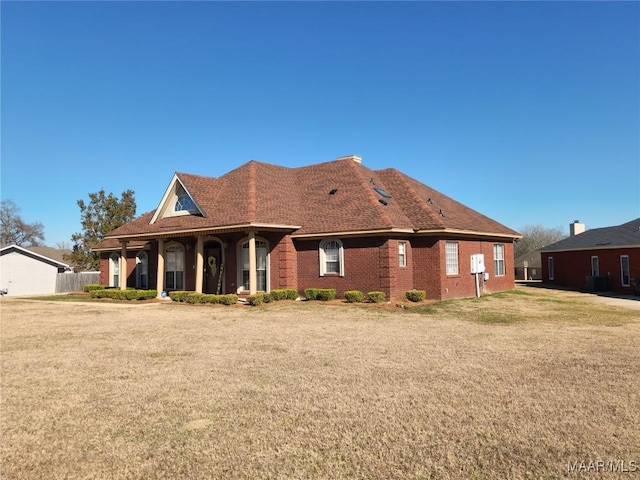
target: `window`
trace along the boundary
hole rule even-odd
[[[181,184],[176,185],[176,193],[177,199],[174,208],[174,212],[183,212],[196,213],[197,209],[194,201]]]
[[[167,290],[184,290],[184,248],[179,244],[172,244],[167,247],[165,251],[165,284],[164,288]]]
[[[195,210],[195,204],[192,199],[188,194],[183,194],[177,199],[175,206],[175,211],[190,211]]]
[[[267,282],[268,246],[266,242],[261,240],[256,239],[255,243],[256,253],[256,291],[266,292],[268,287]],[[246,292],[250,290],[250,272],[249,249],[249,243],[247,240],[242,246],[241,260],[242,262],[242,276],[243,288]]]
[[[458,256],[458,242],[446,242],[445,246],[446,266],[446,275],[459,275]]]
[[[628,255],[620,255],[621,275],[621,282],[622,286],[630,286],[630,280],[629,259]]]
[[[143,289],[148,289],[148,257],[147,253],[143,251],[138,253],[136,257],[136,288]]]
[[[594,276],[599,276],[599,260],[597,256],[592,256],[591,259],[591,275]]]
[[[494,276],[505,276],[505,261],[504,248],[504,244],[494,244],[493,250],[494,256]]]
[[[344,249],[341,241],[337,239],[327,239],[320,242],[319,252],[320,264],[320,276],[335,274],[340,276],[344,276]]]
[[[119,280],[120,260],[120,255],[114,252],[110,257],[109,265],[110,267],[110,281],[109,286],[116,287],[120,286]]]
[[[548,257],[548,279],[550,280],[554,280],[554,258],[552,257]]]
[[[398,246],[399,264],[400,267],[406,267],[407,263],[406,258],[406,242],[399,242]]]

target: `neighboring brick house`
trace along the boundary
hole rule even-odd
[[[408,289],[425,290],[430,299],[440,299],[476,295],[476,276],[471,274],[470,255],[484,254],[488,280],[483,275],[479,287],[486,292],[514,289],[513,242],[520,234],[394,169],[372,170],[363,165],[359,156],[347,156],[333,161],[296,168],[291,168],[251,161],[217,179],[176,172],[156,209],[111,232],[94,250],[100,253],[102,283],[114,286],[220,293],[248,294],[280,288],[296,288],[301,295],[308,287],[335,288],[340,296],[345,290],[382,291],[390,298],[402,298]]]
[[[628,294],[639,293],[640,284],[634,288],[635,278],[640,277],[640,218],[621,225],[588,230],[584,231],[583,224],[575,223],[571,225],[571,236],[565,239],[544,247],[540,250],[542,258],[543,281],[554,284],[582,290],[599,291],[610,291]],[[576,229],[576,225],[581,227]]]

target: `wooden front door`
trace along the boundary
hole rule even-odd
[[[204,245],[204,258],[205,262],[204,273],[204,279],[203,292],[210,294],[222,294],[224,289],[221,280],[221,270],[223,269],[222,258],[222,246],[217,242],[209,242]]]

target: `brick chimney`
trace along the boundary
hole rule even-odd
[[[585,224],[579,222],[581,221],[577,220],[574,220],[574,221],[570,226],[570,236],[572,237],[581,233],[585,232],[586,229]]]

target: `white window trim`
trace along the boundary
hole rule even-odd
[[[599,276],[599,260],[598,256],[591,256],[591,275],[594,276]],[[595,270],[594,267],[594,259],[595,261]]]
[[[136,287],[140,289],[143,288],[149,289],[149,260],[147,252],[141,251],[136,254]],[[139,266],[143,264],[146,263],[146,286],[143,286],[141,280],[141,274]],[[146,258],[146,262],[141,261],[141,257],[143,254]]]
[[[183,268],[182,273],[182,288],[177,289],[174,284],[174,290],[184,290],[186,287],[186,249],[184,245],[178,242],[169,242],[165,244],[164,253],[165,262],[164,264],[163,281],[166,289],[168,288],[167,286],[166,273],[169,271],[167,270],[168,264],[167,257],[167,252],[170,248],[175,247],[180,247],[182,250],[182,264]],[[175,270],[176,272],[180,270]],[[174,281],[175,284],[175,278]]]
[[[249,292],[244,288],[243,281],[243,260],[242,256],[243,250],[243,246],[249,242],[249,237],[245,237],[238,242],[236,247],[237,251],[237,272],[238,284],[237,293]],[[255,236],[255,242],[264,242],[266,245],[266,290],[258,290],[256,285],[256,292],[268,292],[271,290],[270,285],[270,244],[266,238]],[[256,263],[256,269],[258,266]]]
[[[112,253],[109,258],[109,283],[108,281],[110,287],[119,287],[120,279],[120,255],[116,253]],[[114,282],[114,276],[118,274],[118,282]]]
[[[459,275],[460,268],[459,265],[459,245],[457,241],[445,241],[445,271],[447,276],[455,276]],[[456,260],[455,268],[455,272],[453,269],[453,264],[450,265],[449,261],[449,257],[448,246],[450,245],[455,245],[456,249],[455,252],[455,262]],[[450,266],[452,268],[450,271]]]
[[[407,242],[403,241],[399,241],[398,244],[398,249],[399,267],[403,267],[401,268],[407,267]]]
[[[344,249],[343,244],[341,240],[337,238],[328,238],[321,241],[319,245],[319,266],[320,276],[333,276],[337,275],[343,278],[345,274],[344,259]],[[339,272],[326,272],[326,261],[325,248],[326,244],[331,242],[334,241],[339,245]]]
[[[547,260],[547,275],[549,280],[554,280],[554,257],[550,256]]]
[[[494,275],[497,277],[501,277],[506,275],[505,244],[494,244]],[[502,271],[503,272],[499,273],[499,262],[502,262]],[[501,254],[501,258],[497,255],[499,250]]]
[[[629,257],[628,255],[620,255],[620,263],[621,281],[621,285],[625,287],[627,287],[631,286],[630,268]],[[624,282],[624,277],[623,258],[626,258],[627,274],[627,283]]]

